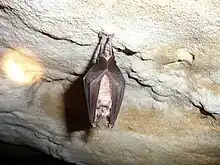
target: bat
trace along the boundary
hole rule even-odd
[[[107,127],[114,127],[115,122],[117,118],[121,105],[123,100],[125,88],[125,80],[119,68],[116,64],[112,43],[113,34],[106,35],[99,32],[100,41],[96,53],[96,60],[93,66],[89,70],[86,74],[83,79],[84,91],[88,112],[90,121],[93,127],[98,126],[99,122],[104,119]]]

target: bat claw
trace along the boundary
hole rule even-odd
[[[101,38],[107,37],[109,41],[111,41],[115,34],[114,33],[110,34],[107,34],[102,31],[98,33],[98,37]]]
[[[109,34],[107,35],[108,37],[109,42],[112,42],[112,40],[115,34],[113,33],[114,34]]]
[[[101,38],[106,35],[102,32],[99,32],[98,35],[99,38]]]

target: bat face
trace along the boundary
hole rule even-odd
[[[117,118],[121,105],[124,96],[125,84],[125,80],[121,72],[116,63],[112,46],[112,35],[106,36],[102,34],[100,44],[97,51],[98,56],[96,62],[88,72],[83,79],[84,87],[84,91],[86,99],[88,112],[90,121],[93,127],[97,126],[100,121],[104,119],[108,127],[113,127]],[[107,44],[109,48],[107,51]]]

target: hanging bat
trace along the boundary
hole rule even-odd
[[[107,35],[101,34],[101,38],[96,53],[97,57],[96,61],[92,67],[87,73],[83,79],[84,87],[84,92],[87,104],[88,113],[89,115],[89,119],[93,127],[96,127],[100,121],[100,120],[105,119],[107,126],[112,128],[114,125],[118,115],[124,95],[125,85],[125,80],[120,70],[116,64],[115,58],[112,46],[112,39],[113,35]],[[108,44],[108,50],[106,49]]]

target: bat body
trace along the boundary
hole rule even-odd
[[[93,127],[96,127],[100,121],[100,120],[105,119],[108,127],[113,127],[117,118],[121,105],[124,96],[125,84],[125,80],[120,70],[116,64],[115,58],[112,46],[112,39],[113,35],[107,35],[107,38],[103,33],[97,50],[97,59],[93,66],[87,73],[83,79],[84,87],[85,98],[86,98],[88,112],[90,121]],[[107,44],[109,49],[107,51]]]

